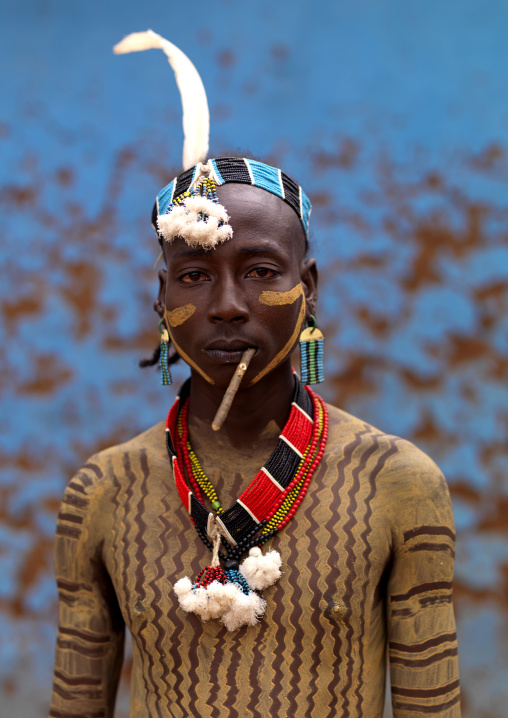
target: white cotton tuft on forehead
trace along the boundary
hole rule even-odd
[[[188,57],[176,46],[155,32],[149,31],[133,33],[127,36],[113,48],[114,54],[122,54],[151,49],[160,49],[165,53],[174,72],[176,81],[181,95],[183,114],[182,120],[184,133],[183,158],[183,171],[206,159],[208,153],[209,139],[209,112],[206,94],[201,78],[195,67]]]
[[[194,247],[201,246],[208,249],[214,248],[218,244],[230,239],[233,233],[232,227],[228,223],[229,217],[224,207],[203,196],[198,195],[186,198],[182,204],[174,206],[169,213],[159,216],[157,220],[158,231],[166,241],[171,242],[177,237],[182,237],[189,246]]]

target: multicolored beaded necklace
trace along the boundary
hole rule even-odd
[[[167,446],[179,495],[202,541],[213,553],[212,564],[202,570],[194,583],[187,576],[176,583],[174,589],[184,610],[197,613],[204,620],[219,618],[230,631],[244,625],[254,625],[265,610],[266,603],[255,591],[271,586],[280,576],[281,557],[275,550],[262,555],[261,546],[286,525],[295,514],[305,495],[313,475],[324,453],[328,430],[328,413],[323,400],[295,377],[295,386],[289,418],[280,435],[277,447],[246,489],[230,508],[224,510],[211,482],[202,469],[189,441],[188,416],[190,381],[186,382],[168,414],[166,428]],[[206,509],[204,497],[209,501],[215,514]],[[240,566],[239,561],[247,551],[249,555]]]

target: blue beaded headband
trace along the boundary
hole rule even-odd
[[[263,189],[279,197],[292,207],[297,214],[302,224],[307,241],[308,239],[310,214],[311,214],[311,202],[301,187],[294,182],[290,177],[280,170],[255,160],[235,157],[223,157],[209,160],[211,167],[210,177],[217,186],[229,183],[249,184]],[[156,210],[157,216],[153,218],[154,228],[157,232],[157,218],[171,211],[174,200],[182,194],[188,191],[195,181],[200,165],[198,164],[183,172],[174,179],[160,191],[156,199]]]

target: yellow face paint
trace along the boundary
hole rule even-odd
[[[294,303],[302,293],[302,285],[298,284],[291,290],[284,292],[264,291],[260,294],[259,299],[260,303],[273,306],[278,305],[285,305]]]
[[[175,349],[178,353],[184,360],[187,363],[199,373],[208,383],[213,385],[215,382],[182,350],[176,342],[172,333],[169,327],[170,321],[168,317],[168,312],[169,311],[165,310],[166,323],[168,327],[168,332],[171,339],[173,345]]]
[[[173,327],[179,326],[189,319],[193,315],[197,308],[192,304],[188,304],[169,311],[166,309],[166,319],[169,324]]]
[[[283,348],[265,368],[261,372],[257,374],[251,382],[251,385],[255,384],[284,359],[285,359],[292,349],[301,331],[302,324],[304,320],[306,308],[306,303],[302,285],[300,284],[289,292],[280,294],[288,294],[298,289],[297,297],[290,302],[281,302],[284,303],[293,303],[301,294],[302,298],[301,305],[296,323],[295,328],[290,338]],[[269,294],[278,294],[274,292],[266,292]]]

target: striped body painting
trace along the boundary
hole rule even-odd
[[[191,305],[185,305],[183,306],[171,311],[165,310],[165,316],[166,324],[171,341],[176,351],[190,367],[195,369],[209,384],[214,385],[215,383],[212,378],[207,375],[181,348],[176,341],[171,331],[170,326],[174,327],[183,324],[194,312],[196,308]],[[175,316],[179,318],[179,322],[175,320]],[[189,307],[193,307],[192,311],[188,310]],[[180,312],[180,315],[175,315],[176,312]],[[184,317],[185,313],[188,315]],[[187,310],[186,312],[182,310]]]
[[[260,623],[229,633],[217,619],[205,623],[181,610],[171,588],[182,575],[196,576],[209,556],[185,510],[168,467],[163,422],[129,442],[96,454],[68,484],[58,521],[54,565],[60,594],[60,625],[57,645],[55,681],[49,716],[113,716],[114,684],[122,661],[124,620],[133,637],[130,715],[134,717],[231,716],[261,716],[382,718],[388,645],[395,716],[460,718],[457,651],[452,599],[454,541],[453,520],[446,486],[437,466],[411,443],[386,434],[333,407],[329,408],[330,429],[323,459],[295,518],[266,545],[282,554],[285,570],[277,585],[265,590],[266,612]],[[253,437],[253,455],[239,461],[239,453],[225,435],[212,444],[197,431],[193,449],[207,460],[206,474],[213,476],[219,497],[237,498],[266,458],[266,445],[260,437]],[[99,576],[108,575],[115,594],[106,602]],[[391,566],[389,584],[385,584],[386,567]]]
[[[300,309],[294,330],[290,338],[283,348],[262,371],[257,374],[251,382],[251,386],[255,384],[261,379],[283,360],[291,351],[300,333],[305,316],[306,304],[303,288],[301,282],[292,289],[286,292],[281,292],[265,291],[260,294],[259,302],[271,306],[280,306],[295,303],[301,295],[302,299]]]

